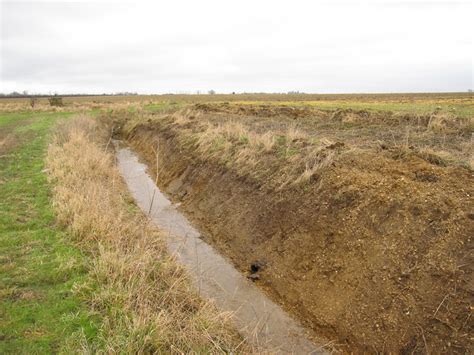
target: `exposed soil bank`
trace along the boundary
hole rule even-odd
[[[177,257],[180,263],[187,267],[189,274],[200,294],[209,299],[213,299],[222,312],[231,312],[233,321],[239,331],[252,346],[259,352],[269,351],[273,353],[324,354],[323,345],[329,342],[320,340],[321,346],[317,346],[306,338],[307,334],[304,328],[290,317],[210,246],[201,240],[201,235],[161,192],[146,171],[146,166],[138,161],[138,157],[127,148],[120,148],[117,153],[117,163],[130,191],[138,205],[167,236],[166,240],[171,254]]]
[[[159,154],[159,186],[176,201],[182,202],[182,208],[204,232],[205,239],[234,261],[238,268],[246,272],[254,265],[258,265],[259,284],[277,301],[301,319],[315,333],[334,339],[346,350],[421,352],[428,351],[473,352],[473,322],[471,318],[474,285],[472,279],[472,241],[474,216],[472,212],[473,179],[471,170],[460,167],[434,165],[414,155],[394,157],[392,152],[368,150],[344,153],[305,186],[276,189],[217,161],[205,157],[183,139],[182,126],[152,122],[137,125],[128,135],[128,140],[153,167]],[[327,149],[337,149],[332,145]]]

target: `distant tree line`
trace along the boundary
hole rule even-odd
[[[20,92],[14,91],[12,92],[7,94],[1,93],[0,92],[0,96],[5,97],[29,97],[29,95],[27,91]]]
[[[4,93],[0,93],[0,98],[17,98],[46,97],[58,96],[58,93],[52,94],[29,94],[27,90],[20,92],[14,91],[6,94]],[[64,94],[60,96],[72,97],[95,96],[136,96],[139,94],[135,92],[119,92],[117,93],[113,93],[105,94],[107,93],[99,94]]]
[[[29,94],[27,90],[20,92],[14,91],[6,94],[4,93],[0,93],[0,98],[29,98],[33,97],[40,98],[46,98],[54,96],[58,96],[58,93],[51,94]],[[107,93],[99,94],[62,94],[59,96],[66,97],[103,96],[135,96],[140,95],[136,92],[130,92],[124,91],[126,92]],[[286,94],[290,95],[301,94],[305,94],[304,92],[298,91],[288,91]],[[264,92],[241,92],[241,94],[269,94]],[[182,92],[178,93],[167,93],[164,95],[187,94],[193,94],[190,92]],[[208,90],[207,93],[209,95],[214,95],[218,93],[214,90]],[[199,95],[203,93],[198,90],[194,93]],[[276,92],[272,94],[284,94],[280,92]],[[235,91],[230,94],[236,94]]]

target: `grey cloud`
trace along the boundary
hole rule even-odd
[[[278,91],[299,90],[311,92],[464,91],[472,86],[472,36],[470,32],[469,4],[462,1],[449,2],[423,1],[408,2],[402,1],[369,2],[364,6],[348,2],[276,1],[243,2],[231,5],[204,0],[199,2],[148,3],[138,2],[125,4],[61,3],[1,3],[1,91],[26,90],[46,90],[75,92],[134,91],[150,93],[215,89],[221,91]]]

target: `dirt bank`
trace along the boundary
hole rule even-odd
[[[258,283],[273,297],[318,334],[334,339],[341,349],[350,350],[421,352],[427,351],[472,352],[473,348],[471,315],[474,287],[472,276],[472,238],[474,227],[472,208],[473,178],[471,169],[426,155],[417,144],[399,147],[384,139],[386,132],[383,127],[392,127],[392,137],[410,127],[423,133],[424,141],[436,142],[437,131],[427,128],[437,117],[413,123],[414,117],[389,119],[381,123],[369,113],[349,112],[306,112],[269,114],[196,107],[185,113],[137,118],[125,130],[129,141],[154,168],[158,159],[159,184],[174,200],[182,202],[182,208],[203,231],[208,241],[229,257],[244,273],[257,264]],[[460,138],[456,145],[468,144],[469,127],[446,121],[441,134]],[[271,129],[279,130],[294,119],[299,120],[298,132],[287,132],[283,150],[282,134],[277,133],[267,142],[264,135]],[[231,115],[233,127],[221,126]],[[202,137],[216,134],[207,146]],[[237,120],[244,123],[245,129],[234,126]],[[258,154],[253,151],[252,142],[258,147]],[[217,133],[208,127],[218,127]],[[319,135],[325,131],[326,140]]]

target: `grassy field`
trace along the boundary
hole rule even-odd
[[[4,141],[7,136],[13,137],[8,146],[4,143],[0,148],[0,249],[1,262],[0,297],[1,306],[0,325],[0,353],[43,353],[56,352],[63,348],[65,339],[75,332],[83,332],[87,339],[93,339],[97,330],[96,320],[79,297],[73,294],[72,289],[75,284],[83,282],[89,277],[85,266],[88,262],[88,257],[81,253],[79,249],[68,242],[65,231],[57,225],[50,199],[51,189],[44,171],[44,161],[51,128],[59,120],[67,116],[63,114],[13,114],[0,116],[0,128]]]
[[[373,102],[369,101],[347,100],[330,100],[308,101],[285,101],[271,102],[270,104],[281,106],[298,107],[312,107],[324,110],[349,109],[356,110],[365,110],[373,112],[380,112],[387,111],[412,114],[422,114],[437,111],[454,114],[461,117],[468,117],[473,115],[474,111],[474,103],[467,100],[454,100],[450,99],[444,100],[436,100],[429,99],[417,101],[377,101]],[[232,104],[244,104],[248,105],[265,103],[265,101],[237,101]]]
[[[327,110],[346,109],[375,111],[387,111],[414,114],[425,114],[437,111],[461,117],[474,117],[474,98],[472,93],[416,93],[414,94],[242,94],[230,95],[226,94],[206,95],[176,95],[116,96],[64,97],[65,108],[55,108],[55,110],[67,110],[71,111],[113,109],[133,107],[133,109],[144,108],[153,111],[160,110],[163,106],[180,107],[190,104],[201,103],[229,103],[237,105],[270,105],[296,107],[312,107]],[[5,111],[20,111],[31,110],[29,99],[2,98],[0,102],[0,108]],[[51,110],[46,97],[38,100],[34,110]]]

